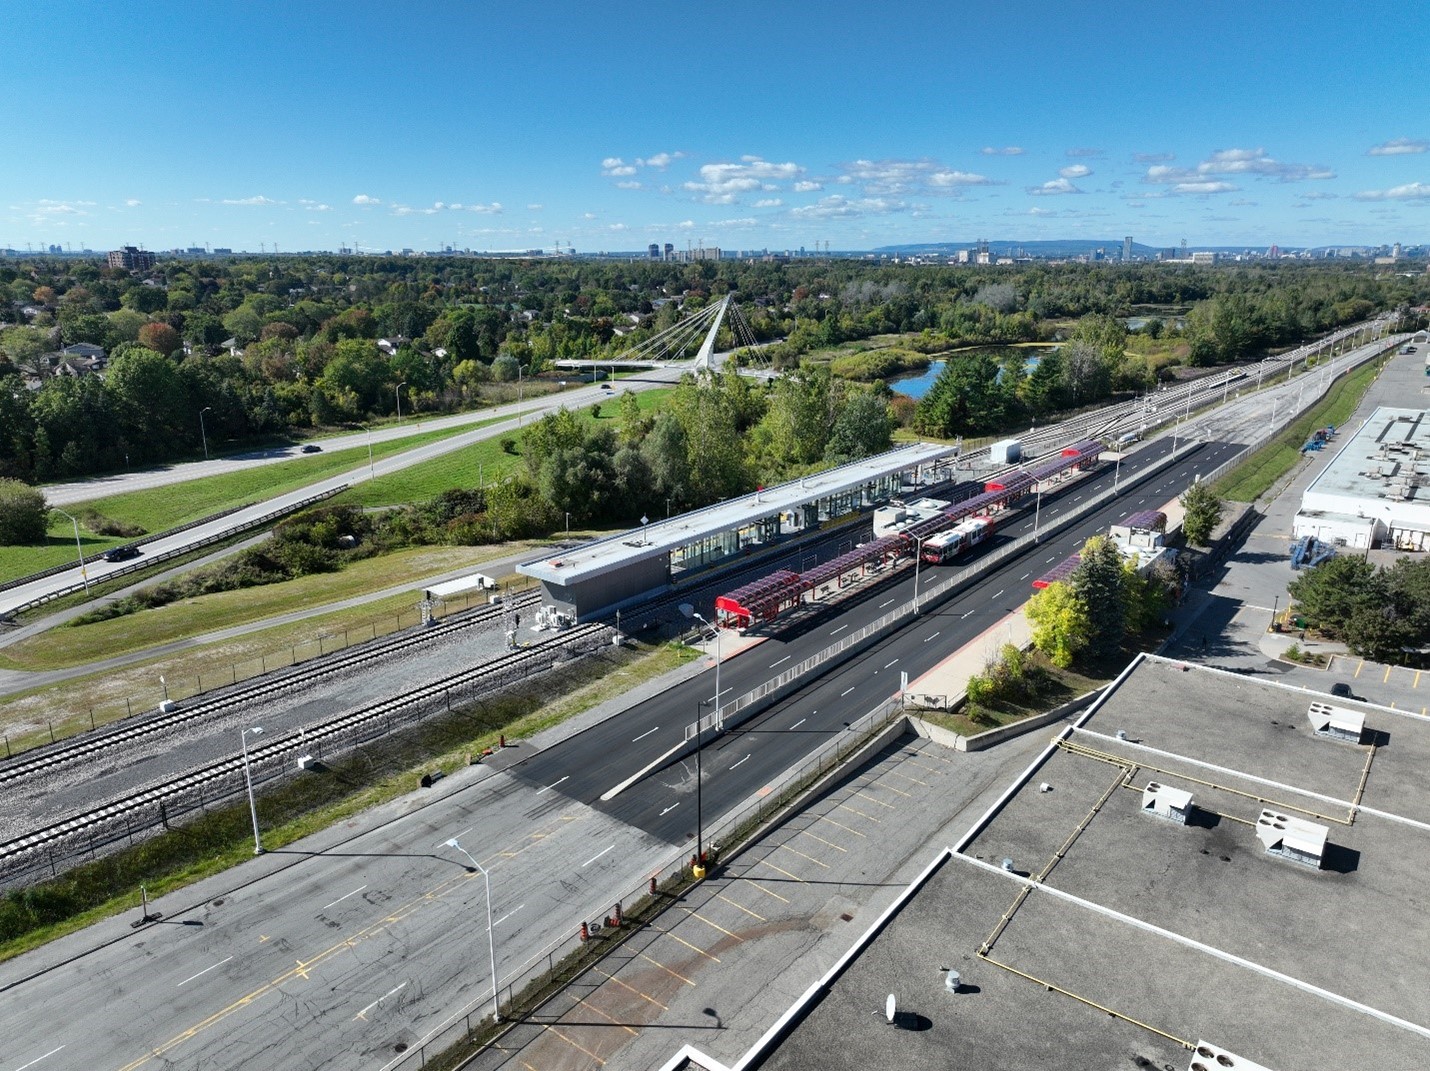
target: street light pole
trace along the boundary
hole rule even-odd
[[[73,515],[57,507],[51,507],[54,511],[60,513],[72,521],[82,578],[86,595],[90,595],[86,568],[81,545],[77,520]]]
[[[199,413],[205,460],[209,460],[209,453],[207,445],[205,421],[204,420],[204,414],[212,409],[212,407],[204,407]]]
[[[366,433],[369,458],[370,478],[375,478],[375,471],[373,459],[373,449],[371,435],[371,428],[367,423],[360,424],[364,429]]]
[[[396,405],[397,413],[397,421],[400,425],[402,418],[400,400],[400,391],[402,387],[407,385],[407,381],[402,381],[397,384],[395,388]]]
[[[486,895],[486,910],[488,929],[490,962],[492,978],[493,1006],[493,1022],[500,1022],[499,1005],[499,993],[494,948],[494,931],[492,921],[492,902],[488,870],[480,865],[460,844],[458,839],[454,837],[445,842],[446,846],[451,847],[465,855],[474,867],[483,875]]]
[[[251,727],[241,730],[241,739],[245,776],[250,807],[254,837],[254,854],[259,855],[263,854],[256,811],[256,807],[247,742],[247,737],[250,733],[254,735],[260,735],[263,731],[262,727]]]
[[[521,407],[523,403],[523,384],[522,375],[525,370],[529,370],[530,366],[518,364],[518,426],[521,427],[523,414]]]
[[[717,723],[719,722],[720,702],[721,633],[719,627],[712,624],[700,614],[692,609],[692,616],[706,626],[711,627],[714,634],[716,644],[715,689],[715,695],[714,700]]]
[[[916,558],[913,593],[913,614],[917,615],[919,611],[919,584],[921,556],[923,537],[915,536],[916,546]]]

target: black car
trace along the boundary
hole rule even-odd
[[[113,548],[103,553],[104,560],[111,562],[118,562],[137,558],[141,552],[138,547],[131,544]]]
[[[322,448],[316,444],[309,443],[302,446],[300,452],[307,454],[311,454],[321,452]]]
[[[1330,689],[1330,694],[1335,697],[1351,699],[1357,699],[1349,685],[1343,682],[1335,682]]]

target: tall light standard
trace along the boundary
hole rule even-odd
[[[521,408],[523,401],[523,384],[522,375],[524,371],[530,370],[530,365],[526,365],[518,364],[518,426],[521,427],[523,414]]]
[[[375,470],[373,460],[373,448],[371,436],[371,429],[369,425],[365,423],[360,423],[366,433],[369,458],[370,478],[375,478]]]
[[[493,1005],[493,1022],[499,1022],[499,993],[494,948],[494,931],[492,921],[492,906],[489,873],[475,858],[460,845],[459,840],[455,837],[446,841],[445,845],[454,849],[465,855],[475,869],[483,875],[486,895],[486,908],[489,942],[489,950],[492,979]]]
[[[721,634],[719,628],[711,623],[695,610],[690,603],[681,603],[679,608],[686,616],[698,620],[704,625],[711,628],[714,634],[716,644],[715,693],[714,699],[717,722],[719,721],[720,701]]]
[[[199,417],[201,425],[201,436],[203,441],[203,445],[205,460],[209,460],[209,453],[207,445],[205,421],[204,420],[204,414],[212,410],[212,407],[205,407],[199,411]]]
[[[254,834],[254,855],[263,854],[256,811],[256,805],[251,774],[251,769],[247,744],[248,734],[261,735],[263,731],[262,727],[251,727],[241,730],[241,739],[244,768]]]
[[[1034,533],[1033,531],[1034,542],[1037,542],[1039,538],[1041,495],[1041,489],[1040,482],[1034,478],[1035,504]],[[1019,471],[1033,479],[1032,473],[1028,472],[1025,468],[1019,467]]]
[[[74,516],[57,507],[52,507],[53,511],[60,513],[72,521],[79,560],[79,564],[86,595],[90,595],[87,577],[87,571],[82,551],[77,520]]]
[[[917,615],[919,611],[919,589],[920,567],[924,537],[914,536],[916,543],[916,558],[913,595],[913,614]]]
[[[400,424],[402,419],[400,397],[401,388],[407,385],[407,381],[402,381],[397,384],[395,388],[397,422]]]

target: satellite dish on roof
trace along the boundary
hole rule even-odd
[[[893,1024],[895,1019],[896,1001],[895,995],[891,993],[887,996],[885,1012],[888,1023]]]

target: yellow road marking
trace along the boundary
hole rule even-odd
[[[757,882],[751,879],[743,879],[748,883],[760,891],[786,904],[791,902],[779,894],[767,889]]]
[[[775,870],[793,880],[802,883],[807,883],[804,879],[800,878],[793,874],[766,860],[760,860],[761,863]],[[788,903],[787,899],[785,902]]]
[[[711,921],[692,909],[686,908],[687,913],[697,919],[727,935],[743,943],[744,939],[738,935]]]
[[[827,816],[819,815],[816,817],[821,821],[826,822],[855,835],[866,838],[866,834],[837,822]]]
[[[758,920],[764,922],[768,920],[761,916],[722,894],[717,893],[717,898],[731,905]]]
[[[597,967],[592,967],[593,972],[622,987],[664,1010],[669,1010],[667,1006],[644,992],[633,987],[614,975],[609,974]]]
[[[924,787],[928,787],[926,782],[905,774],[903,774],[896,770],[891,770],[887,773],[894,776],[898,776],[911,781]]]
[[[1358,678],[1365,664],[1364,659],[1362,659],[1358,664],[1354,674],[1353,673],[1353,678]]]
[[[894,805],[888,803],[871,796],[864,792],[860,791],[855,794],[860,797],[888,809],[896,809]]]
[[[843,847],[828,841],[806,830],[799,830],[798,833],[806,836],[834,849],[847,854],[847,849]]]
[[[658,927],[652,926],[651,928],[657,932],[671,938],[702,955],[717,963],[721,962],[719,958],[694,945],[668,930],[663,930]]]
[[[1418,688],[1418,685],[1422,671],[1415,671],[1414,678],[1412,685],[1413,688]]]
[[[583,998],[577,997],[577,1002],[583,1006],[600,1015],[625,1030],[632,1035],[638,1036],[639,1032],[628,1025],[620,1022],[601,1009],[588,1002]]]
[[[1383,679],[1383,683],[1385,683],[1389,680],[1392,670],[1394,667],[1387,665]]]
[[[670,974],[688,985],[695,987],[696,983],[642,952],[637,954],[642,958]]]
[[[605,1066],[606,1061],[567,1036],[554,1026],[548,1025],[547,1029],[563,1040],[578,1050],[595,1060],[600,1066]]]
[[[788,845],[781,844],[776,846],[781,849],[788,851],[816,864],[825,869],[830,869],[829,865],[788,846]]]
[[[853,807],[846,803],[842,803],[837,806],[843,809],[847,809],[873,823],[880,824],[881,820],[875,818]]]

